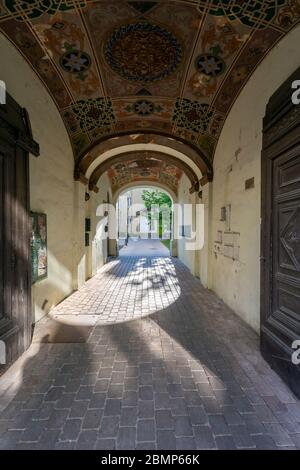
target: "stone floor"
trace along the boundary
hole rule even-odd
[[[97,317],[100,321],[88,325],[89,333],[83,342],[59,343],[59,330],[48,343],[37,340],[0,380],[0,449],[264,449],[300,449],[300,403],[260,356],[258,336],[212,293],[204,289],[179,261],[168,258],[148,258],[124,258],[110,262],[78,292],[57,307],[56,315],[75,316],[75,312],[81,313],[80,320]]]
[[[170,254],[168,248],[158,239],[138,239],[130,238],[128,244],[121,248],[119,253],[120,257],[129,256],[129,257],[134,256],[158,256],[156,257],[169,256]]]

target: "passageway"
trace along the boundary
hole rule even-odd
[[[131,238],[129,241],[127,247],[126,245],[121,249],[119,253],[120,257],[129,256],[129,257],[136,256],[154,256],[158,257],[163,256],[169,256],[169,251],[167,247],[158,239],[140,239],[136,238],[136,239]]]
[[[259,337],[213,293],[203,288],[201,284],[179,260],[165,257],[123,257],[108,263],[78,291],[55,308],[50,314],[57,328],[52,335],[46,320],[41,320],[37,325],[33,342],[29,349],[8,371],[1,382],[0,447],[4,449],[224,449],[264,448],[293,449],[300,448],[300,403],[282,381],[270,368],[259,353]],[[59,335],[66,325],[74,332],[68,339]],[[86,328],[85,335],[75,334],[80,325]]]

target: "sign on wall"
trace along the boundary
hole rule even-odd
[[[31,247],[32,269],[32,283],[47,277],[47,218],[46,214],[41,213],[31,212],[32,229],[31,236]]]

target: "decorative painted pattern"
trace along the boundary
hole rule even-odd
[[[126,109],[127,111],[132,112],[140,116],[148,116],[152,114],[154,112],[158,112],[162,111],[162,107],[158,105],[156,105],[152,102],[145,100],[139,100],[132,104],[127,106]]]
[[[147,82],[151,82],[164,79],[175,71],[182,59],[182,48],[177,38],[170,32],[157,25],[145,21],[145,22],[132,23],[122,26],[114,31],[104,47],[104,55],[107,62],[114,71],[121,76],[129,80]]]
[[[213,115],[213,111],[209,105],[186,99],[178,99],[176,103],[174,112],[173,117],[173,121],[176,126],[191,130],[198,133],[205,133],[208,129],[211,119]]]
[[[104,98],[99,98],[95,99],[81,100],[70,106],[79,124],[81,130],[89,131],[102,126],[108,126],[113,123],[115,119],[113,114],[112,105],[111,101]]]
[[[206,76],[210,77],[214,77],[224,73],[226,67],[224,62],[220,57],[210,54],[200,54],[196,59],[195,63],[195,67],[198,71]]]
[[[220,16],[226,16],[230,21],[238,20],[245,25],[256,28],[264,28],[276,17],[279,8],[288,4],[288,0],[254,0],[248,1],[240,0],[242,1],[224,0],[210,0],[209,14]],[[198,5],[199,10],[202,14],[207,8],[207,1],[199,0]]]
[[[14,14],[14,20],[22,21],[27,18],[30,19],[39,17],[45,13],[51,15],[55,15],[59,11],[65,11],[72,10],[75,6],[73,1],[67,0],[66,1],[62,0],[5,0],[4,4],[8,11]],[[83,0],[78,2],[78,7],[83,7],[86,5],[86,1]]]
[[[300,21],[300,0],[194,0],[120,1],[93,0],[0,0],[0,30],[12,42],[39,77],[53,98],[61,114],[71,139],[75,159],[82,158],[86,150],[104,136],[113,137],[116,132],[138,133],[147,130],[183,138],[197,148],[211,164],[216,145],[225,120],[236,98],[256,68],[276,43]]]
[[[159,182],[166,185],[176,193],[177,191],[179,180],[182,175],[182,170],[176,166],[167,162],[162,156],[160,158],[151,152],[137,152],[132,158],[123,162],[121,157],[119,162],[114,165],[107,171],[114,191],[126,184],[132,182],[146,180],[148,181]]]
[[[90,68],[91,64],[91,60],[88,54],[85,52],[77,50],[72,50],[65,53],[60,59],[60,65],[66,72],[75,73],[79,75],[86,71]]]

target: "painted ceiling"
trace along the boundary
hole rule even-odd
[[[0,0],[0,30],[9,38],[31,65],[51,94],[62,116],[69,134],[77,161],[100,139],[126,132],[155,132],[182,138],[191,143],[212,161],[216,143],[226,116],[237,96],[257,66],[268,52],[300,20],[300,0],[255,1],[227,0],[166,0],[162,1],[88,0]],[[115,179],[122,176],[115,167]]]
[[[164,157],[152,152],[139,152],[141,153],[136,153],[130,158],[124,158],[116,163],[111,165],[107,172],[110,179],[113,192],[119,189],[124,185],[138,181],[157,182],[167,187],[176,193],[177,193],[178,183],[182,175],[182,170],[177,165],[169,163]]]

